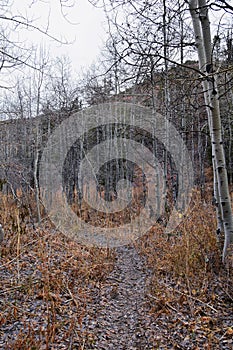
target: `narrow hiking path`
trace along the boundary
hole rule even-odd
[[[116,350],[169,350],[173,349],[192,350],[202,349],[219,350],[233,350],[233,343],[232,336],[233,332],[232,321],[233,317],[232,300],[227,299],[220,283],[213,283],[215,289],[211,299],[207,290],[205,299],[201,299],[197,296],[191,294],[173,280],[161,275],[161,280],[157,280],[158,287],[161,291],[161,297],[152,295],[150,282],[153,275],[148,266],[145,257],[139,254],[134,246],[124,246],[116,249],[116,262],[114,268],[104,281],[102,286],[93,289],[93,302],[88,304],[85,317],[83,321],[84,329],[89,335],[81,349]]]
[[[169,350],[173,349],[192,350],[202,349],[217,350],[233,350],[233,312],[231,275],[222,269],[215,272],[210,268],[216,268],[212,261],[200,272],[202,265],[198,265],[195,259],[194,274],[185,275],[187,259],[183,262],[177,253],[183,252],[181,257],[189,257],[180,237],[177,246],[155,233],[131,246],[125,246],[109,251],[98,249],[85,249],[74,242],[50,230],[37,229],[22,233],[21,254],[17,254],[17,246],[11,230],[6,232],[6,241],[2,249],[2,255],[0,263],[1,284],[0,289],[0,349],[9,350],[35,349],[40,350],[83,350],[94,349],[119,350],[123,349],[130,350]],[[179,268],[183,275],[177,275],[175,264],[179,264]],[[193,246],[191,252],[195,252]]]
[[[96,293],[92,304],[88,306],[87,316],[84,320],[85,326],[89,333],[93,334],[93,340],[92,344],[87,344],[84,349],[106,349],[123,350],[154,349],[153,345],[155,337],[156,326],[152,321],[147,303],[146,290],[147,283],[150,273],[146,267],[142,258],[133,246],[124,246],[116,249],[117,260],[114,269],[107,278],[104,287],[94,292]]]

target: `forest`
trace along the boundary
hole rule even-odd
[[[109,349],[117,350],[214,349],[233,350],[233,60],[233,6],[229,0],[87,0],[92,9],[101,9],[105,16],[106,39],[97,60],[77,74],[68,55],[53,57],[46,46],[33,44],[26,36],[30,33],[46,38],[60,46],[71,45],[65,38],[52,34],[50,26],[50,13],[44,13],[47,25],[43,25],[29,12],[39,4],[54,6],[54,1],[26,0],[21,9],[16,6],[16,1],[4,0],[0,2],[0,95],[0,330],[0,349],[9,350]],[[72,25],[68,15],[79,6],[78,0],[57,0],[60,17]]]

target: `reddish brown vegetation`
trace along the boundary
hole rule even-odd
[[[158,337],[157,345],[172,344],[174,349],[184,349],[192,343],[191,349],[232,349],[232,339],[233,329],[232,325],[233,313],[233,288],[232,269],[221,264],[221,249],[215,235],[216,224],[214,208],[211,203],[211,195],[207,193],[206,199],[201,198],[199,191],[193,193],[192,203],[182,222],[170,236],[164,234],[164,229],[160,226],[153,227],[150,232],[137,243],[139,251],[147,257],[148,266],[152,271],[152,279],[150,285],[149,297],[151,301],[151,312],[164,331],[164,337]]]
[[[84,247],[58,233],[45,217],[40,226],[32,223],[36,208],[33,198],[17,192],[17,198],[1,195],[0,221],[4,226],[6,234],[1,250],[1,261],[0,268],[1,280],[0,347],[6,349],[66,349],[71,348],[84,349],[92,335],[87,333],[81,326],[87,311],[86,307],[91,298],[92,286],[99,286],[104,282],[106,275],[114,268],[114,251]],[[182,222],[171,235],[164,234],[164,226],[158,224],[151,228],[150,232],[135,243],[136,248],[146,257],[148,266],[152,273],[148,297],[151,307],[151,315],[162,331],[154,341],[154,348],[180,348],[185,349],[192,342],[190,349],[232,349],[233,290],[232,271],[221,264],[221,251],[215,235],[215,214],[210,191],[206,193],[205,198],[201,198],[200,193],[195,190],[190,208],[184,215]],[[123,218],[117,217],[120,222]]]
[[[22,193],[18,193],[18,200],[1,195],[0,200],[1,204],[0,219],[5,229],[5,238],[1,250],[1,259],[0,270],[1,280],[0,293],[1,297],[0,314],[0,348],[5,349],[23,350],[30,349],[68,349],[71,343],[78,350],[88,336],[82,328],[82,320],[85,315],[86,304],[90,298],[90,292],[92,285],[100,282],[113,267],[114,253],[106,250],[83,247],[59,233],[45,219],[40,226],[32,224],[30,213],[34,210],[34,200],[25,197]]]

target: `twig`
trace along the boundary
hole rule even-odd
[[[223,340],[223,339],[227,333],[229,328],[227,328],[227,329],[219,340],[219,341]]]
[[[68,290],[69,294],[70,295],[72,300],[73,300],[74,303],[78,310],[79,306],[79,305],[77,301],[73,295],[71,291],[68,286],[66,286],[67,290]]]
[[[191,294],[186,294],[177,290],[173,290],[179,294],[186,296],[189,298],[190,298],[201,303],[211,309],[216,312],[218,312],[218,310],[217,310],[213,307],[207,303],[206,303],[199,299],[190,295]]]
[[[85,339],[84,337],[83,343],[81,347],[82,350],[84,350],[85,343]]]
[[[2,294],[9,293],[7,292],[17,289],[22,288],[26,285],[24,284],[20,284],[22,285],[18,285],[4,290],[0,291],[0,295]],[[34,284],[35,284],[39,282],[39,280],[36,280],[31,283]]]
[[[20,254],[20,247],[21,235],[21,231],[19,215],[19,210],[17,210],[17,216],[16,214],[17,222],[17,251],[17,272],[18,284],[20,281],[20,262],[19,258]]]
[[[19,286],[12,287],[8,289],[1,291],[0,290],[0,294],[4,294],[10,291],[21,288],[24,286],[22,285],[17,285]]]
[[[9,265],[16,260],[24,253],[25,253],[25,250],[23,250],[17,255],[16,256],[16,257],[6,263],[1,265],[0,268],[0,270],[5,267]],[[25,244],[24,249],[33,244],[39,241],[39,239],[35,239],[37,240],[34,240],[30,242],[26,245]]]
[[[172,310],[176,312],[178,312],[176,309],[167,302],[166,302],[163,304]],[[149,297],[154,299],[159,302],[158,298],[157,298],[150,294],[147,294]]]

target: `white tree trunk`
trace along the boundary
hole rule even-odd
[[[217,78],[214,72],[214,67],[213,63],[211,39],[210,24],[208,16],[208,8],[206,4],[206,0],[190,0],[189,3],[190,12],[192,17],[193,27],[194,31],[199,62],[199,66],[203,80],[203,86],[204,96],[208,117],[209,127],[211,140],[212,150],[213,170],[215,178],[215,192],[216,198],[215,198],[218,208],[218,227],[221,231],[223,225],[225,239],[223,253],[223,261],[231,248],[231,243],[233,243],[233,220],[226,167],[225,157],[222,139],[222,132],[219,102],[219,97],[217,89]]]
[[[37,218],[39,225],[41,222],[40,203],[40,192],[38,179],[38,175],[39,157],[39,143],[40,145],[39,136],[39,132],[40,134],[38,122],[36,122],[36,137],[35,144],[34,163],[34,170],[33,175],[34,179],[35,191],[36,204],[37,210]]]

